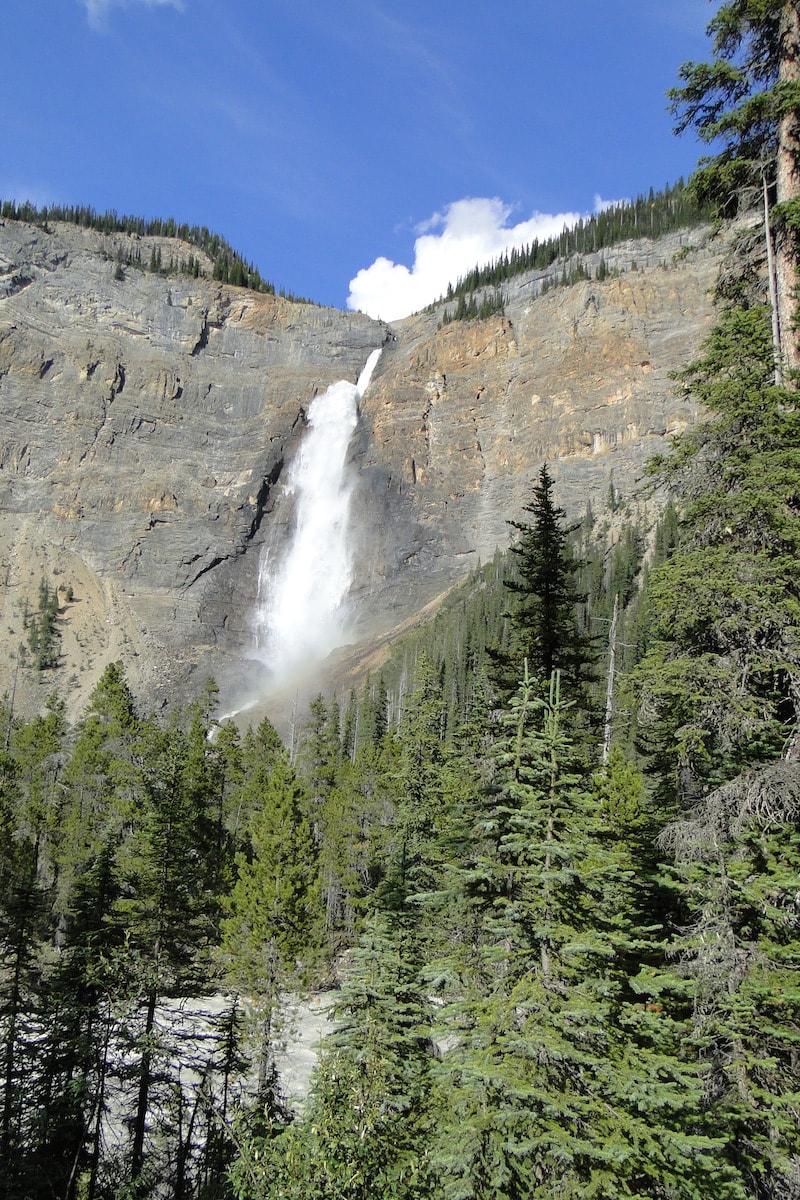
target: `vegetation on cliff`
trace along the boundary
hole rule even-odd
[[[513,249],[493,263],[475,268],[448,288],[444,301],[456,301],[442,316],[442,326],[460,320],[481,320],[504,311],[503,283],[519,274],[561,266],[561,271],[543,281],[543,288],[570,284],[589,275],[582,258],[634,238],[657,238],[676,230],[691,228],[712,217],[716,206],[704,192],[679,180],[676,184],[612,206],[562,231],[560,235]],[[62,221],[105,234],[120,233],[141,237],[175,239],[199,249],[210,261],[213,279],[273,295],[276,289],[221,236],[202,227],[177,222],[173,219],[147,219],[108,211],[99,213],[89,206],[51,205],[39,208],[28,201],[0,200],[0,218],[23,221],[48,229],[48,222]],[[163,259],[161,248],[154,245],[146,262],[137,246],[116,258],[119,273],[125,265],[164,274],[182,273],[197,277],[205,273],[198,257]],[[301,304],[314,302],[281,289],[278,294]],[[601,280],[609,271],[602,255],[595,272]]]
[[[455,320],[481,319],[503,311],[503,284],[520,275],[534,271],[547,272],[540,285],[545,292],[552,286],[568,286],[583,278],[591,277],[591,271],[585,264],[586,256],[601,254],[595,270],[596,277],[602,280],[609,272],[602,251],[631,239],[657,238],[678,230],[696,227],[704,221],[711,221],[716,210],[710,198],[692,185],[680,180],[658,192],[651,188],[648,194],[612,205],[569,228],[565,227],[559,235],[509,250],[492,263],[476,267],[452,284],[438,303],[456,300],[454,307],[445,309],[443,325]]]
[[[210,260],[212,277],[222,282],[260,292],[275,294],[275,285],[265,280],[255,266],[243,258],[224,238],[205,227],[177,222],[173,219],[149,219],[107,211],[99,213],[90,206],[64,205],[53,204],[39,208],[28,201],[0,200],[0,219],[16,220],[34,224],[47,231],[49,222],[63,222],[105,234],[127,233],[137,240],[144,238],[173,239],[195,247]],[[145,263],[139,247],[133,246],[124,254],[120,252],[115,260],[120,277],[124,266],[146,269],[159,274],[187,274],[196,278],[206,273],[199,258],[191,254],[185,259],[172,257],[164,262],[161,247],[154,245]],[[311,302],[281,290],[279,294],[298,303]]]

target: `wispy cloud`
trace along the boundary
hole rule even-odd
[[[387,320],[396,320],[420,309],[446,292],[447,286],[476,266],[486,264],[508,250],[557,235],[565,225],[570,226],[586,215],[575,212],[552,214],[534,212],[530,218],[513,225],[508,225],[513,209],[496,198],[466,198],[452,203],[418,227],[414,250],[414,262],[411,269],[381,256],[351,279],[347,307]]]
[[[19,180],[0,178],[0,198],[7,201],[13,201],[20,205],[26,201],[38,208],[45,207],[53,202],[53,196],[48,188],[36,184],[26,183]]]
[[[184,0],[78,0],[86,10],[90,26],[97,31],[105,28],[109,14],[113,8],[128,7],[132,4],[139,4],[149,8],[168,7],[181,11],[184,7]]]
[[[373,30],[375,39],[371,51],[382,62],[393,61],[403,72],[407,85],[421,100],[423,96],[432,120],[434,110],[438,115],[438,121],[446,122],[447,136],[468,147],[473,133],[473,123],[470,115],[472,106],[465,98],[462,74],[456,65],[450,45],[456,33],[453,29],[444,41],[437,35],[436,24],[424,20],[415,22],[397,14],[398,6],[363,0],[364,26]]]
[[[375,24],[383,52],[403,59],[422,77],[433,77],[439,86],[450,77],[441,50],[432,48],[431,43],[432,34],[423,27],[416,26],[398,17],[396,12],[378,4],[368,3],[366,8]]]
[[[594,198],[594,213],[599,214],[609,209],[622,205],[629,204],[630,198],[608,199],[604,199],[599,193],[595,193]]]

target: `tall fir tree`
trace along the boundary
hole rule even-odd
[[[429,1146],[433,1125],[430,1079],[429,1008],[417,967],[408,953],[408,930],[391,915],[377,912],[370,917],[349,963],[333,1010],[334,1030],[324,1039],[309,1098],[300,1117],[276,1137],[264,1134],[246,1145],[233,1172],[238,1194],[245,1200],[369,1200],[376,1195],[404,1200],[427,1200],[433,1193]]]
[[[676,441],[670,455],[654,464],[653,471],[683,497],[680,534],[667,559],[650,574],[646,604],[647,652],[632,676],[639,708],[639,728],[666,812],[692,805],[706,790],[732,778],[750,763],[797,753],[800,724],[800,662],[795,632],[800,622],[800,593],[795,572],[800,540],[796,498],[800,475],[800,421],[795,392],[773,386],[768,318],[763,307],[724,312],[699,357],[682,375],[683,385],[709,409],[709,417]]]
[[[495,653],[496,681],[506,699],[513,694],[526,660],[531,678],[539,680],[545,692],[553,671],[558,670],[570,695],[584,704],[588,701],[588,686],[592,680],[595,655],[590,637],[579,628],[577,607],[586,599],[577,584],[579,565],[569,546],[569,536],[573,527],[566,525],[566,511],[555,503],[553,479],[545,463],[534,486],[531,502],[523,507],[532,520],[513,520],[509,522],[519,535],[510,548],[516,562],[516,571],[504,583],[516,600],[506,614],[512,629],[508,650]]]
[[[691,982],[694,996],[692,1042],[705,1069],[706,1101],[710,1119],[728,1132],[727,1160],[735,1170],[748,1197],[788,1197],[796,1194],[800,1175],[800,1127],[796,1118],[800,1101],[800,961],[797,954],[796,885],[800,872],[800,843],[797,820],[800,809],[800,769],[795,762],[778,762],[749,770],[706,797],[690,815],[666,829],[661,840],[674,858],[673,872],[682,887],[687,919],[672,940],[671,953]]]
[[[250,850],[238,856],[237,876],[230,895],[227,916],[223,919],[221,952],[227,976],[243,992],[258,998],[261,1014],[258,1042],[258,1094],[266,1104],[272,1102],[276,1084],[274,1040],[280,993],[307,981],[321,944],[322,913],[318,855],[310,825],[304,813],[308,806],[308,795],[284,755],[269,756],[243,784],[248,796],[242,801],[252,814],[248,832]]]
[[[475,831],[482,848],[464,874],[464,886],[481,916],[480,949],[465,973],[466,987],[451,1009],[452,1048],[442,1058],[443,1087],[449,1103],[439,1154],[447,1180],[444,1194],[456,1197],[633,1197],[667,1194],[695,1197],[736,1197],[742,1194],[721,1152],[725,1141],[701,1130],[702,1089],[698,1069],[680,1058],[683,1006],[679,981],[646,967],[645,956],[654,953],[653,931],[633,928],[630,870],[591,793],[570,765],[574,754],[563,728],[564,706],[554,674],[548,700],[525,678],[504,718],[504,735],[499,745],[497,786]]]

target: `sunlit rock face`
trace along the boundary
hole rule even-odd
[[[614,276],[534,295],[541,282],[531,275],[512,281],[503,317],[440,327],[441,309],[386,326],[359,314],[301,305],[182,275],[160,276],[128,267],[116,278],[117,252],[129,252],[131,239],[54,225],[49,232],[10,221],[0,224],[0,498],[0,592],[6,635],[0,661],[0,692],[15,689],[17,705],[32,711],[55,686],[77,713],[106,662],[121,657],[143,702],[154,706],[189,699],[209,674],[224,682],[245,672],[252,653],[264,548],[284,554],[297,528],[297,497],[288,469],[309,429],[311,405],[339,380],[352,388],[372,350],[384,347],[347,442],[349,555],[348,620],[357,637],[393,625],[508,541],[507,518],[518,515],[542,461],[550,462],[562,502],[576,513],[589,501],[602,508],[612,470],[615,488],[630,495],[646,458],[695,416],[668,376],[694,353],[713,316],[709,294],[724,246],[701,232],[623,247],[605,259]],[[16,654],[26,637],[22,615],[43,577],[73,591],[61,617],[61,667],[38,677]],[[139,240],[144,263],[157,240],[165,263],[197,251],[162,239]]]
[[[385,535],[368,543],[360,579],[374,589],[387,581],[385,606],[401,609],[407,594],[422,601],[437,580],[446,581],[509,542],[508,519],[520,515],[540,466],[547,460],[556,479],[558,500],[575,516],[590,502],[598,513],[606,501],[610,481],[628,499],[635,494],[647,458],[665,447],[668,437],[689,425],[697,414],[669,375],[692,357],[714,318],[710,295],[718,271],[724,243],[696,230],[654,242],[629,243],[604,254],[614,275],[600,282],[586,280],[536,296],[542,274],[519,277],[506,286],[505,314],[480,322],[441,323],[441,309],[394,324],[376,375],[361,408],[359,459],[363,483],[363,527],[369,527],[369,512],[380,512]],[[401,590],[392,584],[399,575],[405,581]]]

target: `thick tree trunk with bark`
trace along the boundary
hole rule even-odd
[[[776,248],[776,270],[778,313],[785,366],[791,370],[800,369],[800,332],[797,328],[797,303],[796,294],[798,282],[795,237],[784,229],[778,236]],[[777,202],[781,204],[796,199],[800,194],[800,116],[793,106],[779,121],[776,184]],[[784,5],[781,20],[780,54],[778,77],[779,84],[797,84],[800,80],[800,9],[795,1]]]

